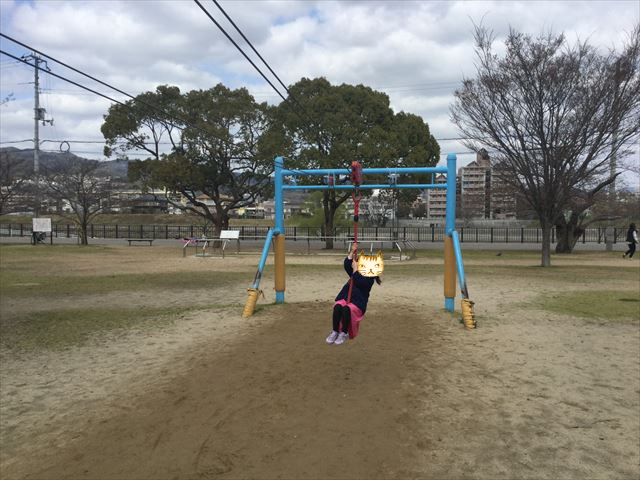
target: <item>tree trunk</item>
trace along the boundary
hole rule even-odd
[[[324,224],[325,242],[325,249],[332,250],[334,246],[334,222],[335,208],[332,208],[335,202],[333,202],[330,196],[330,192],[324,192],[323,199]]]
[[[330,250],[334,248],[334,216],[335,212],[329,207],[329,213],[325,215],[325,220],[324,224],[325,232],[325,248]]]
[[[555,253],[564,253],[568,254],[572,253],[576,243],[585,230],[579,226],[575,226],[570,223],[569,224],[559,225],[556,226],[557,238],[557,243],[555,249]]]
[[[80,244],[83,245],[88,245],[88,232],[87,234],[88,228],[88,223],[84,222],[79,225],[80,229],[79,233],[80,239]]]
[[[552,227],[552,223],[548,221],[541,221],[542,233],[542,248],[541,267],[547,267],[551,265],[550,258],[551,231]]]
[[[208,210],[206,217],[213,225],[213,238],[219,238],[222,230],[228,229],[228,224],[229,220],[228,216],[224,210],[221,206],[216,206],[216,210],[215,215]]]
[[[557,236],[556,253],[572,253],[574,247],[581,235],[584,233],[585,229],[580,223],[581,215],[584,210],[580,210],[578,211],[574,209],[568,217],[568,221],[565,216],[560,217],[555,223]]]

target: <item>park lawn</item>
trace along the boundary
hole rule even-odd
[[[135,329],[141,331],[154,330],[175,324],[176,320],[192,312],[201,310],[222,309],[230,306],[223,304],[211,304],[186,307],[151,307],[139,306],[135,308],[101,308],[53,310],[16,316],[8,320],[0,321],[0,349],[15,352],[24,352],[44,350],[63,350],[71,347],[84,345],[93,338],[97,339],[108,334],[115,334]]]
[[[47,297],[63,295],[71,296],[76,295],[102,294],[120,291],[124,292],[156,290],[178,290],[211,289],[220,288],[240,283],[247,284],[247,272],[207,272],[197,271],[193,272],[151,273],[107,275],[88,275],[82,276],[74,275],[68,276],[42,273],[6,271],[3,269],[0,273],[0,287],[5,298],[12,297],[27,297],[32,296]]]
[[[170,258],[175,254],[171,249],[156,249],[152,252],[146,252],[150,257],[138,257],[138,251],[109,246],[93,245],[80,247],[72,245],[47,246],[42,248],[25,245],[0,245],[0,289],[5,300],[15,297],[22,298],[32,296],[44,297],[101,294],[122,291],[176,290],[217,289],[239,283],[246,283],[251,274],[245,270],[223,271],[209,271],[200,269],[195,271],[145,272],[149,262],[161,262],[164,255]],[[113,273],[113,269],[101,275],[101,265],[107,266],[124,258],[138,263],[140,273]],[[90,274],[75,271],[76,265],[82,265],[85,261],[94,263],[95,267]]]
[[[555,313],[591,320],[605,320],[609,323],[640,323],[640,290],[590,290],[543,294],[538,296],[533,305],[538,308]]]

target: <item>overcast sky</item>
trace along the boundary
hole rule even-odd
[[[287,85],[305,77],[325,76],[332,83],[364,84],[388,93],[393,109],[421,115],[439,140],[459,136],[449,119],[448,109],[453,98],[452,93],[464,76],[474,77],[472,24],[482,22],[496,32],[498,44],[510,27],[535,35],[543,31],[564,32],[571,42],[588,39],[590,43],[603,49],[621,46],[626,34],[640,21],[640,0],[627,1],[467,2],[355,1],[218,1]],[[277,103],[279,98],[196,5],[191,0],[143,1],[30,1],[0,0],[0,27],[2,32],[134,95],[162,84],[178,85],[182,90],[211,87],[220,81],[231,88],[246,86],[258,100]],[[41,77],[41,103],[55,120],[54,126],[40,127],[41,140],[103,140],[99,129],[110,102],[43,73]],[[32,143],[5,143],[33,137],[33,70],[3,55],[0,59],[0,100],[12,94],[14,99],[0,106],[0,140],[3,146],[31,147]],[[118,99],[123,97],[49,61],[51,70]],[[72,151],[86,157],[101,157],[99,143],[72,144]],[[210,0],[201,0],[205,6],[239,42],[243,42]],[[467,150],[457,141],[441,140],[442,154]],[[19,56],[30,52],[2,38],[1,48]],[[475,156],[461,153],[459,162],[464,165]],[[42,149],[58,149],[60,144],[46,141]],[[626,177],[635,184],[638,178]]]

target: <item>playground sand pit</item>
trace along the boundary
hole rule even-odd
[[[567,281],[561,269],[549,276],[508,267],[536,265],[529,258],[502,259],[504,270],[475,273],[490,260],[469,256],[469,282],[481,328],[466,332],[454,317],[442,311],[442,264],[436,257],[388,265],[384,285],[375,287],[359,338],[342,346],[324,345],[333,297],[345,279],[339,256],[288,257],[287,305],[274,307],[271,272],[267,271],[263,280],[267,300],[250,320],[239,316],[258,257],[252,256],[221,259],[175,259],[159,250],[152,253],[110,249],[76,266],[77,257],[67,258],[69,277],[103,269],[105,275],[120,275],[119,264],[129,273],[224,272],[232,269],[246,277],[203,290],[192,285],[143,289],[139,292],[113,291],[41,298],[26,295],[0,299],[0,311],[18,317],[28,311],[62,310],[98,301],[131,303],[134,307],[201,304],[196,311],[186,311],[161,328],[108,331],[84,344],[58,350],[2,351],[0,370],[0,477],[5,478],[177,479],[210,478],[637,478],[640,471],[640,335],[637,318],[589,319],[549,312],[536,300],[540,294],[602,288],[588,273],[603,278],[602,256],[561,260],[582,270]],[[638,265],[610,260],[626,274],[606,277],[607,289],[621,291],[621,298],[637,301]]]

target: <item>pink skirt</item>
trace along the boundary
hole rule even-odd
[[[359,329],[359,324],[362,319],[364,315],[360,308],[355,305],[351,303],[347,304],[346,300],[342,299],[337,301],[334,305],[348,306],[351,312],[351,323],[349,329],[349,335],[350,339],[354,339],[358,335]]]

